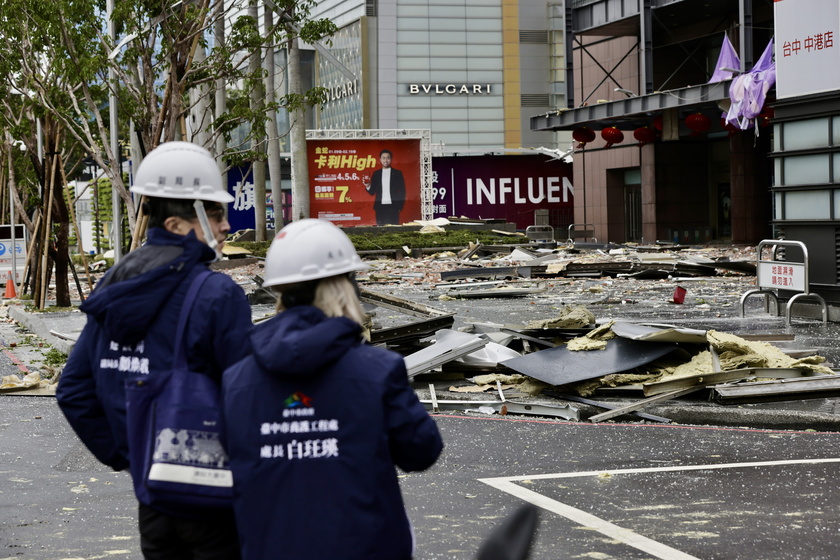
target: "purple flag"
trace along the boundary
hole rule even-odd
[[[708,83],[713,83],[732,78],[734,73],[724,70],[722,68],[740,69],[740,61],[739,57],[727,36],[725,35],[718,60],[713,74]]]
[[[753,120],[763,109],[767,92],[776,82],[776,68],[773,59],[773,40],[771,39],[760,58],[749,72],[735,78],[730,87],[730,95],[731,105],[725,120],[745,131],[753,125]]]

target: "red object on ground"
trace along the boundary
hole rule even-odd
[[[13,279],[11,270],[9,271],[5,289],[4,299],[13,299],[17,297],[14,279]]]

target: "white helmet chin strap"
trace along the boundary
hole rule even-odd
[[[220,260],[222,256],[221,252],[218,247],[218,243],[214,235],[204,208],[203,200],[195,200],[193,204],[198,220],[203,232],[206,244],[216,253],[216,260]]]

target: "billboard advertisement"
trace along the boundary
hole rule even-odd
[[[572,164],[541,155],[480,155],[482,156],[437,157],[432,159],[433,179],[433,203],[434,217],[463,217],[477,219],[505,219],[516,224],[519,230],[535,224],[535,210],[545,209],[556,216],[549,225],[562,226],[572,222],[573,206]],[[567,219],[559,218],[568,215]]]
[[[775,0],[775,37],[776,91],[778,99],[840,89],[840,74],[836,70],[840,64],[840,4],[835,0]]]
[[[399,224],[421,219],[421,184],[420,139],[368,138],[354,139],[307,139],[310,198],[310,217],[330,220],[340,227]]]

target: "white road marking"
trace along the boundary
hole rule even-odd
[[[607,470],[541,474],[507,477],[497,477],[486,479],[478,479],[483,482],[491,480],[510,481],[535,480],[565,478],[573,478],[595,476],[606,474],[612,475],[685,471],[708,470],[734,468],[759,467],[809,464],[840,463],[840,458],[827,458],[825,459],[808,459],[753,462],[678,466]]]
[[[607,475],[615,476],[619,475],[653,473],[723,469],[730,468],[745,468],[834,463],[840,462],[840,458],[791,460],[679,466],[555,473],[478,479],[479,481],[551,512],[555,513],[583,526],[593,529],[608,537],[640,550],[662,560],[699,560],[697,558],[599,518],[586,512],[545,496],[514,483],[525,480],[537,480],[577,478]]]
[[[700,560],[695,557],[652,540],[578,509],[546,497],[538,493],[502,479],[479,479],[480,481],[568,519],[586,527],[591,528],[608,537],[638,549],[662,560]]]

